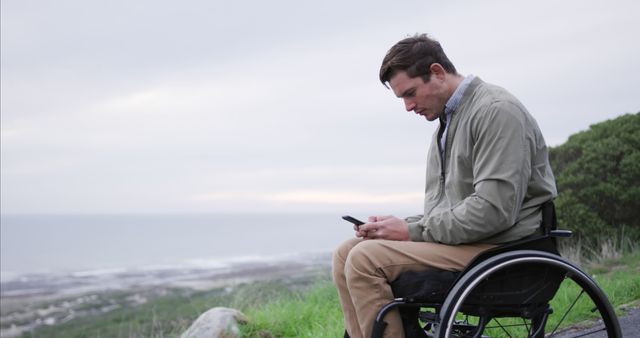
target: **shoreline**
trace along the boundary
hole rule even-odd
[[[101,273],[88,273],[42,274],[27,275],[15,280],[3,282],[0,297],[2,304],[2,310],[0,316],[0,336],[8,338],[17,337],[26,332],[32,331],[43,325],[54,326],[82,317],[105,314],[113,310],[137,306],[157,298],[176,293],[192,293],[217,289],[231,288],[235,285],[258,281],[280,279],[293,280],[309,277],[328,270],[331,264],[330,253],[284,255],[278,259],[245,260],[236,264],[214,268],[198,267],[145,269],[114,270]]]
[[[330,251],[307,252],[269,255],[237,256],[221,258],[205,258],[189,259],[179,263],[156,265],[151,264],[137,267],[112,267],[93,269],[84,269],[55,272],[24,272],[2,271],[0,297],[5,298],[27,296],[31,295],[35,296],[59,293],[68,293],[85,292],[93,290],[127,288],[133,285],[154,285],[160,283],[180,283],[187,280],[200,280],[240,273],[265,266],[279,266],[285,264],[296,264],[307,265],[330,260]]]

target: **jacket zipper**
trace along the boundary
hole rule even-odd
[[[443,152],[441,139],[442,139],[444,132],[445,128],[445,124],[441,119],[440,124],[440,128],[438,132],[438,139],[437,139],[439,154],[438,154],[441,161],[440,166],[441,170],[440,177],[440,182],[443,188],[445,177],[445,156]],[[446,138],[445,140],[445,150],[446,148]]]
[[[439,186],[438,195],[436,199],[436,202],[432,208],[425,215],[425,216],[431,213],[435,207],[439,204],[439,202],[442,197],[444,192],[445,178],[445,167],[444,162],[445,158],[444,158],[440,141],[442,136],[444,132],[444,124],[441,120],[440,130],[438,131],[437,144],[438,149],[439,153],[438,156],[441,162],[440,165],[441,171],[439,179]],[[445,144],[446,146],[446,139]]]

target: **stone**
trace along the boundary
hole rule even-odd
[[[237,338],[241,337],[238,324],[247,322],[246,316],[238,310],[224,307],[214,307],[200,315],[184,333],[179,338]]]

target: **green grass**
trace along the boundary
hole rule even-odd
[[[244,337],[340,337],[344,329],[341,311],[336,291],[326,271],[322,276],[298,280],[286,280],[251,283],[237,286],[232,289],[219,289],[203,292],[190,292],[183,290],[169,290],[168,294],[136,307],[121,308],[104,314],[75,319],[65,323],[49,327],[43,326],[32,333],[23,334],[23,337],[177,337],[202,313],[212,307],[221,306],[239,309],[248,317],[249,323],[241,326]],[[640,298],[640,250],[632,253],[623,255],[615,259],[609,258],[591,264],[586,270],[594,277],[617,309],[619,314],[623,313],[620,309],[631,302],[637,305]],[[555,298],[560,299],[560,304],[554,304],[554,308],[565,308],[567,295],[573,292],[573,286],[562,287]],[[572,323],[578,323],[589,319],[585,317],[570,318]]]
[[[619,309],[640,300],[640,250],[624,256],[617,260],[612,260],[596,265],[597,271],[588,270],[592,275],[601,288],[605,291],[611,303]]]
[[[243,336],[250,337],[339,337],[344,333],[342,315],[335,288],[329,280],[318,281],[307,293],[288,296],[260,306],[248,309],[245,313],[249,319],[249,324],[242,326]]]

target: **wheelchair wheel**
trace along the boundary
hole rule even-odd
[[[540,251],[521,250],[503,253],[490,258],[474,267],[458,280],[447,296],[439,313],[439,319],[435,333],[435,337],[618,337],[622,337],[620,327],[614,311],[606,296],[592,278],[571,263],[556,255]],[[523,279],[509,277],[518,274],[538,275],[537,280],[547,283],[541,286],[534,285],[530,291],[526,291],[528,285],[514,286],[512,281]],[[517,291],[515,295],[501,293],[504,289]]]

